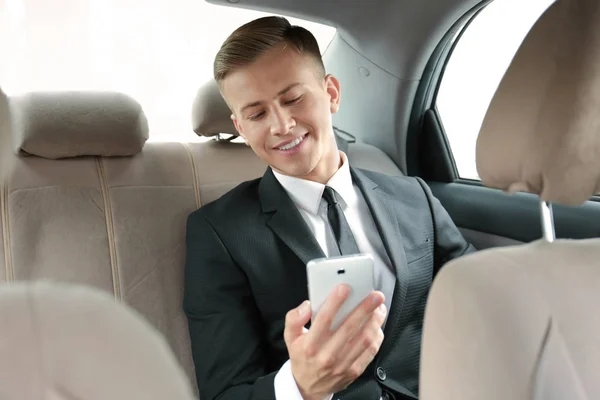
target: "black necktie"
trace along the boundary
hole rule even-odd
[[[359,249],[346,219],[341,206],[337,200],[337,195],[334,189],[326,185],[323,196],[328,205],[327,213],[329,222],[331,226],[341,255],[351,255],[360,253]]]

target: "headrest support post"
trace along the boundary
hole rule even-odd
[[[542,228],[544,239],[548,242],[552,243],[555,239],[555,231],[553,215],[553,210],[552,203],[540,200],[540,207],[542,222]]]

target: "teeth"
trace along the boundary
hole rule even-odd
[[[279,150],[289,150],[295,147],[302,142],[304,137],[303,136],[284,146],[279,147]]]

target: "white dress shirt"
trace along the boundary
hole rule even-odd
[[[395,273],[365,199],[359,188],[353,183],[346,155],[340,151],[343,164],[325,185],[316,182],[288,176],[273,171],[276,178],[280,183],[294,202],[323,251],[327,257],[339,254],[335,238],[327,216],[327,203],[321,198],[326,186],[331,186],[337,193],[339,202],[361,253],[370,253],[374,259],[374,277],[375,289],[381,291],[385,296],[385,305],[389,311],[395,284]],[[275,378],[275,394],[277,400],[303,400],[291,371],[291,364],[289,359],[279,371]],[[332,395],[326,398],[332,399]]]

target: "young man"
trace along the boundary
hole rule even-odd
[[[417,398],[421,331],[426,300],[434,272],[446,261],[472,250],[423,181],[408,177],[396,178],[351,168],[346,155],[337,149],[331,117],[340,107],[341,87],[335,77],[326,74],[315,38],[308,31],[276,16],[256,20],[237,29],[223,44],[215,59],[214,74],[238,132],[270,167],[261,179],[247,182],[190,215],[187,230],[186,281],[184,307],[188,318],[198,385],[202,400],[281,399],[320,399],[367,400]],[[344,285],[334,290],[308,330],[304,327],[312,320],[307,292],[306,263],[312,259],[361,252],[373,254],[377,290],[364,300],[336,331],[330,331],[331,320],[350,291]]]

